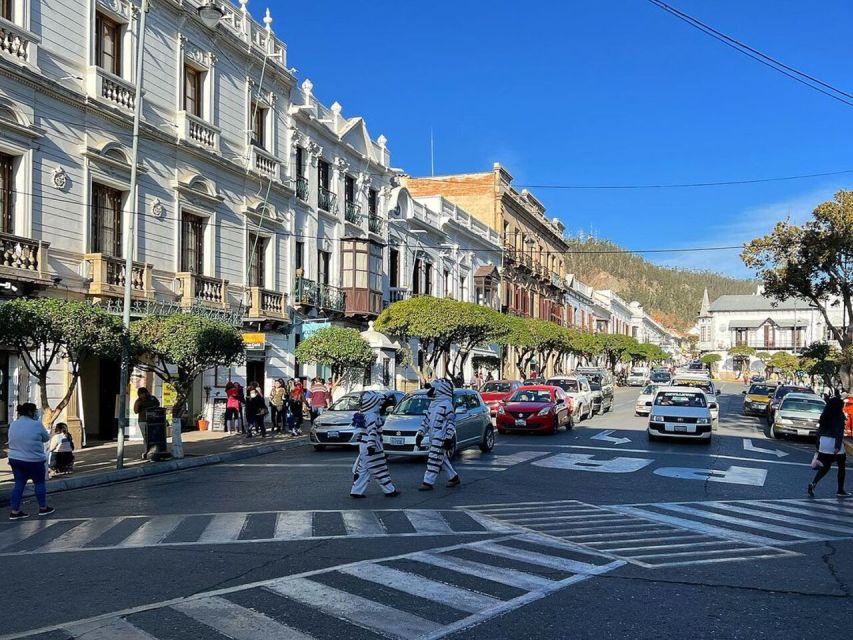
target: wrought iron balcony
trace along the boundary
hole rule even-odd
[[[357,204],[351,201],[347,200],[345,203],[345,220],[353,224],[359,224],[361,219],[360,210],[360,205]]]
[[[383,230],[383,220],[376,215],[368,215],[368,230],[372,233],[381,234]]]
[[[307,178],[303,176],[298,176],[296,179],[296,193],[298,198],[303,201],[307,202],[309,198],[309,183]]]
[[[218,278],[204,276],[189,272],[180,272],[176,274],[177,292],[180,296],[180,305],[185,308],[191,308],[197,306],[208,307],[229,308],[227,295],[228,281]]]
[[[345,310],[346,302],[346,296],[343,289],[322,283],[318,285],[318,304],[319,308],[327,311],[342,312]]]
[[[88,293],[93,296],[100,297],[123,297],[126,281],[126,264],[123,258],[107,256],[101,253],[86,253],[84,258],[88,265],[90,281]],[[132,266],[131,277],[131,294],[133,299],[153,299],[154,295],[152,284],[152,266],[144,263],[134,262]]]
[[[516,262],[517,258],[517,252],[515,248],[509,245],[504,245],[503,249],[504,261],[507,264]]]
[[[9,280],[30,282],[38,284],[45,284],[49,282],[50,278],[47,271],[48,265],[48,253],[49,243],[4,233],[0,233],[0,278]]]
[[[248,318],[252,319],[285,321],[289,319],[287,308],[288,297],[285,293],[258,287],[249,287],[249,303]]]
[[[318,207],[330,213],[337,213],[337,195],[323,186],[318,186]]]

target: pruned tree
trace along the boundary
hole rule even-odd
[[[474,348],[500,341],[510,332],[510,327],[505,316],[491,308],[472,303],[462,302],[457,302],[454,318],[456,324],[451,339],[451,345],[455,345],[457,349],[454,356],[451,360],[448,373],[453,377],[461,374],[464,365]]]
[[[0,305],[0,340],[14,348],[27,370],[38,382],[43,425],[51,426],[67,406],[75,391],[79,379],[81,366],[92,357],[120,358],[126,334],[118,318],[88,302],[63,300],[52,298],[18,298]],[[48,377],[52,368],[63,358],[68,364],[69,382],[58,402],[51,407],[48,391]]]
[[[786,352],[780,351],[773,354],[767,364],[772,368],[774,372],[785,378],[792,378],[799,368],[799,358]]]
[[[742,372],[745,367],[748,371],[752,358],[756,353],[755,349],[746,345],[737,345],[729,349],[728,354],[732,359],[736,366],[737,372]]]
[[[777,300],[800,299],[814,308],[820,313],[832,338],[839,343],[843,352],[853,346],[853,273],[853,192],[843,190],[836,193],[833,200],[821,204],[814,210],[810,219],[802,225],[795,225],[788,221],[778,222],[772,232],[747,244],[741,255],[746,266],[755,270],[764,287],[765,294]],[[851,387],[851,365],[842,359],[839,372],[842,384],[846,390]],[[846,323],[830,312],[834,304],[840,304],[843,310],[842,317],[849,319]]]
[[[532,363],[537,356],[541,359],[550,356],[554,350],[558,348],[561,335],[561,327],[549,321],[537,319],[522,318],[514,316],[505,316],[510,330],[502,340],[502,345],[514,348],[515,365],[522,377],[527,374]],[[546,363],[543,359],[539,366],[543,368]]]
[[[307,364],[318,364],[330,367],[332,389],[342,381],[361,375],[375,363],[377,354],[355,328],[327,327],[317,331],[300,343],[295,350],[296,361]]]
[[[722,360],[722,356],[716,353],[709,353],[701,356],[700,361],[708,367],[709,372],[713,375],[713,370],[714,366]]]

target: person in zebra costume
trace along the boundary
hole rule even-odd
[[[375,391],[366,391],[361,394],[358,412],[354,415],[353,424],[359,446],[359,452],[353,467],[353,483],[351,491],[351,498],[363,498],[371,477],[379,484],[386,497],[394,497],[400,494],[393,484],[389,472],[382,443],[382,429],[384,421],[381,411],[385,401],[384,395]]]
[[[420,491],[427,491],[432,490],[441,470],[445,470],[449,478],[446,487],[457,487],[461,482],[459,476],[455,471],[450,463],[449,454],[452,450],[456,431],[456,419],[453,403],[453,385],[451,381],[446,379],[437,379],[432,381],[428,387],[427,395],[433,399],[418,430],[416,437],[416,446],[420,448],[422,440],[425,436],[429,438],[430,446],[426,470]]]

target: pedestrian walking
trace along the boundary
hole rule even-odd
[[[285,410],[285,399],[286,391],[283,378],[279,378],[274,381],[270,394],[269,399],[271,423],[271,433],[283,432],[286,411]]]
[[[240,402],[238,398],[238,392],[237,387],[234,382],[229,381],[226,385],[225,389],[226,399],[225,422],[225,429],[230,434],[239,432],[240,428]]]
[[[843,441],[846,418],[843,409],[843,402],[839,396],[833,396],[828,400],[819,420],[819,425],[817,433],[817,451],[813,465],[817,467],[817,472],[812,482],[808,485],[807,492],[810,497],[814,497],[817,484],[829,471],[833,462],[836,464],[838,472],[836,496],[845,497],[851,495],[845,491],[846,459]]]
[[[246,394],[245,390],[240,383],[234,383],[236,391],[236,395],[238,402],[238,415],[240,427],[240,430],[244,435],[247,431],[247,423],[245,414]]]
[[[261,394],[258,385],[249,386],[249,391],[245,409],[247,422],[246,431],[246,437],[252,437],[256,431],[260,432],[262,438],[266,437],[265,417],[268,413],[265,401]]]
[[[38,515],[43,516],[53,513],[55,509],[47,505],[46,492],[46,458],[45,443],[50,440],[50,435],[38,419],[36,405],[32,403],[24,403],[17,408],[18,418],[10,424],[8,432],[8,461],[13,473],[14,485],[10,499],[10,520],[19,520],[29,516],[21,510],[23,494],[27,482],[32,479],[39,508]]]
[[[312,425],[317,417],[323,413],[329,407],[329,392],[322,379],[316,376],[310,390],[311,394],[309,402],[310,410],[310,418]]]
[[[359,448],[359,452],[353,466],[353,483],[350,494],[352,498],[363,498],[371,478],[379,484],[386,497],[395,497],[400,494],[391,481],[382,442],[382,428],[385,421],[381,411],[386,399],[383,394],[373,391],[367,391],[360,394],[359,411],[354,414],[352,423]]]
[[[289,393],[288,401],[290,417],[290,435],[295,437],[303,434],[301,430],[304,414],[305,396],[303,382],[299,379],[295,379],[294,383]]]
[[[59,423],[55,425],[53,434],[48,445],[48,468],[56,474],[64,474],[73,472],[74,450],[74,446],[65,423]]]
[[[453,447],[456,429],[456,419],[453,404],[453,385],[448,379],[435,379],[428,386],[427,396],[433,399],[416,434],[416,446],[420,448],[423,438],[427,437],[430,444],[426,471],[419,491],[431,491],[442,469],[447,473],[449,479],[446,487],[456,487],[462,482],[450,463],[449,454]]]

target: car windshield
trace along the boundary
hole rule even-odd
[[[749,389],[748,394],[751,395],[769,396],[773,392],[773,388],[767,385],[763,384],[753,384]]]
[[[671,377],[669,373],[665,372],[653,372],[650,377],[651,381],[656,382],[662,382],[669,381]]]
[[[426,394],[417,394],[405,397],[394,409],[393,414],[398,415],[422,415],[426,414],[428,408],[432,401]]]
[[[488,392],[497,393],[505,393],[511,391],[511,383],[507,382],[488,382],[481,387],[481,392],[490,393]]]
[[[332,404],[329,408],[330,411],[353,411],[358,410],[359,406],[360,394],[349,394],[340,398]]]
[[[590,381],[590,389],[593,391],[601,391],[601,384],[598,382],[591,380]]]
[[[707,407],[704,394],[672,391],[674,392],[662,392],[657,395],[654,402],[655,406],[697,407]]]
[[[680,386],[700,388],[706,393],[712,393],[712,386],[710,382],[705,380],[694,380],[690,379],[684,380],[685,379],[677,380],[673,382],[675,386]]]
[[[658,385],[649,384],[642,390],[641,395],[654,395],[658,389]]]
[[[781,386],[776,392],[776,398],[780,399],[791,393],[803,393],[814,394],[814,392],[811,388],[790,386]]]
[[[633,368],[635,369],[632,369],[630,375],[633,376],[644,376],[645,374],[645,370],[637,368]]]
[[[821,414],[825,406],[824,402],[818,399],[794,398],[786,398],[781,405],[780,411],[794,411],[810,413],[819,415]]]
[[[567,392],[578,392],[579,388],[578,381],[574,379],[551,379],[546,383],[551,386],[556,386],[562,389]]]
[[[551,392],[547,390],[518,390],[510,397],[510,402],[522,402],[545,403],[551,402]]]

